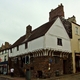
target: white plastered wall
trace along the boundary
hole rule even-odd
[[[71,52],[71,48],[70,41],[69,37],[60,19],[61,18],[57,18],[57,19],[48,31],[45,36],[45,42],[46,40],[45,44],[46,48],[52,48],[58,50],[67,52]],[[57,45],[57,38],[63,39],[62,40],[62,46]]]

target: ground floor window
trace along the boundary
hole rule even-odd
[[[60,57],[56,56],[54,58],[54,63],[58,63],[60,61]]]

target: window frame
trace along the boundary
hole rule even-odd
[[[58,56],[54,56],[54,62],[55,64],[59,63],[60,59],[60,57]]]
[[[19,44],[17,47],[17,51],[19,51]]]
[[[78,36],[79,30],[78,32],[78,27],[75,27],[75,32]]]
[[[4,61],[7,61],[7,58],[6,60],[7,56],[5,54],[4,59]]]
[[[27,49],[27,43],[25,43],[25,49]]]
[[[10,53],[12,53],[12,47],[10,50]]]
[[[29,64],[30,63],[30,59],[29,56],[25,56],[25,64]]]
[[[62,39],[61,38],[57,38],[57,45],[62,46]]]

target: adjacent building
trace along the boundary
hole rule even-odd
[[[72,32],[71,45],[72,54],[73,62],[73,71],[74,73],[79,72],[80,72],[80,25],[76,23],[76,19],[75,16],[73,16],[67,19],[69,20],[67,21],[71,22],[72,28]]]
[[[6,41],[4,46],[3,43],[0,49],[0,74],[8,74],[9,65],[8,64],[9,51],[9,47],[12,46],[7,42]]]

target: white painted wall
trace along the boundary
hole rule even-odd
[[[0,62],[4,62],[4,58],[6,55],[6,61],[8,61],[8,56],[9,52],[8,51],[6,52],[4,51],[6,50],[0,52],[0,57],[1,61]]]
[[[45,46],[47,47],[45,48],[54,48],[56,50],[66,51],[71,52],[71,48],[70,41],[69,37],[61,21],[59,17],[54,23],[50,29],[48,31],[45,36],[46,36],[46,37],[45,41],[46,39],[45,43],[46,42]],[[57,38],[63,39],[62,40],[62,46],[57,45]]]
[[[26,54],[24,53],[35,51],[33,50],[38,50],[44,48],[52,48],[58,50],[64,51],[71,52],[70,40],[68,35],[60,19],[58,18],[52,26],[48,31],[46,34],[46,35],[43,36],[33,40],[29,42],[28,43],[28,47],[29,48],[25,49],[25,44],[20,45],[19,47],[19,51],[17,51],[17,47],[15,47],[12,49],[12,53],[11,54],[9,50],[9,57],[13,57],[19,55]],[[58,46],[57,43],[57,38],[61,38],[62,40],[62,42],[63,46]]]
[[[19,51],[17,51],[17,47],[12,48],[12,52],[11,54],[9,50],[9,57],[12,57],[24,54],[26,53],[27,55],[27,53],[35,50],[42,49],[44,46],[44,37],[42,35],[42,37],[35,39],[29,42],[28,43],[28,47],[29,48],[25,49],[25,44],[20,45],[19,47]]]
[[[9,57],[12,57],[20,55],[27,53],[28,49],[25,49],[25,44],[21,44],[23,45],[19,45],[19,50],[17,52],[17,47],[12,48],[12,54],[9,49]]]
[[[44,36],[40,37],[29,42],[28,45],[28,51],[32,51],[44,48]]]

